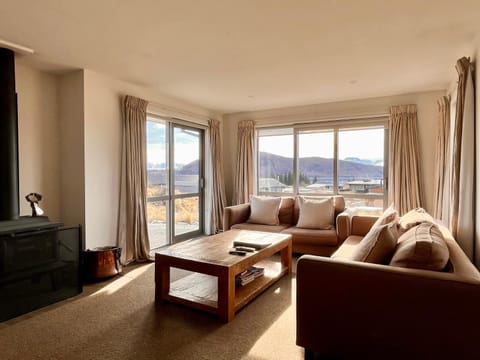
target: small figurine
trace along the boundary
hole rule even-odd
[[[26,194],[25,199],[29,202],[32,209],[32,217],[40,216],[43,215],[44,211],[39,207],[38,202],[42,200],[42,195],[37,193],[31,193],[27,195]]]

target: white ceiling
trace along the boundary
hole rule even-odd
[[[445,89],[455,76],[454,64],[457,58],[470,55],[480,32],[480,0],[248,0],[81,0],[2,0],[0,16],[0,38],[31,47],[37,52],[23,61],[46,69],[86,68],[111,75],[116,78],[156,88],[162,93],[223,113],[274,108],[397,94],[419,91]]]

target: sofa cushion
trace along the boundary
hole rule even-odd
[[[440,230],[435,224],[429,223],[422,223],[410,229],[399,238],[396,250],[391,260],[390,265],[401,267],[422,269],[440,271],[444,269],[449,259],[449,250]]]
[[[301,228],[316,229],[323,229],[327,230],[333,228],[334,218],[334,211],[333,200],[332,198],[320,199],[310,199],[299,197],[300,211],[299,218],[296,226]]]
[[[290,227],[282,231],[282,233],[292,234],[292,242],[299,243],[311,244],[320,245],[333,246],[337,245],[337,235],[335,230],[308,229],[296,227]]]
[[[398,236],[396,222],[390,222],[392,223],[382,225],[374,226],[365,236],[352,253],[351,260],[379,264],[388,264],[395,250]]]
[[[344,211],[345,209],[345,202],[344,197],[340,195],[330,196],[305,196],[304,194],[303,198],[308,199],[320,200],[322,199],[333,198],[334,207],[335,209],[334,218],[336,218],[338,214]],[[297,224],[299,218],[300,212],[299,196],[297,196],[294,206],[293,220],[292,222],[293,224]]]
[[[377,220],[372,227],[372,229],[376,227],[376,226],[388,224],[398,219],[398,213],[392,203],[392,205],[389,206]]]
[[[292,225],[289,224],[271,225],[256,224],[250,223],[238,223],[240,224],[235,224],[230,228],[235,229],[245,230],[258,231],[273,232],[277,233],[282,231],[283,230],[288,228]]]
[[[278,216],[280,224],[293,224],[293,215],[295,200],[293,197],[282,197]]]
[[[429,214],[422,208],[416,208],[403,215],[398,221],[401,232],[406,232],[411,228],[425,222],[430,223],[434,223],[433,217]]]
[[[337,250],[331,255],[331,259],[332,258],[352,259],[352,255],[356,248],[363,238],[363,236],[352,235],[348,237],[347,238]]]
[[[280,224],[278,216],[279,212],[280,204],[282,199],[279,197],[253,196],[251,196],[250,203],[250,216],[247,222],[250,223],[268,225],[278,225]]]

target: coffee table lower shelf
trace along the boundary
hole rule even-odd
[[[166,298],[169,301],[180,303],[196,308],[216,314],[218,311],[218,281],[217,277],[200,273],[193,273],[170,284],[170,290]],[[272,285],[288,272],[288,268],[278,261],[268,260],[263,260],[258,263],[255,266],[264,268],[264,275],[243,286],[235,285],[235,295],[234,306],[235,312],[239,310]]]

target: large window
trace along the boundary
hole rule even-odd
[[[355,207],[372,214],[380,213],[386,204],[386,192],[385,183],[386,175],[385,158],[387,121],[382,119],[374,121],[330,123],[286,128],[262,129],[257,130],[257,193],[262,194],[278,195],[295,194],[328,195],[343,195],[348,207]]]
[[[293,139],[293,129],[272,129],[268,130],[262,130],[262,134],[258,138],[258,192],[292,192],[294,181],[294,169],[293,156],[294,152]]]
[[[334,194],[334,131],[330,129],[324,130],[307,130],[298,132],[298,193],[330,194]]]
[[[172,121],[149,116],[147,120],[147,210],[150,245],[152,249],[203,233],[203,145],[204,131],[201,129],[176,123]]]
[[[384,127],[379,128],[353,129],[338,130],[338,189],[340,194],[344,195],[348,206],[351,207],[369,208],[373,210],[378,209],[383,209],[385,202],[385,182],[384,153],[385,133]]]

